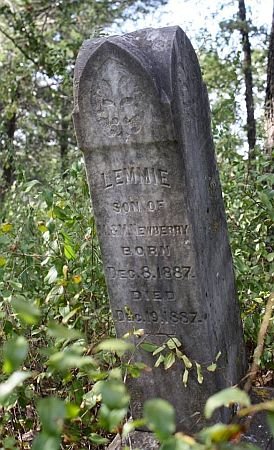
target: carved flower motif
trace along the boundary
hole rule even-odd
[[[110,137],[122,136],[123,135],[128,136],[138,134],[141,130],[143,124],[144,112],[141,105],[143,104],[142,99],[143,95],[139,86],[138,79],[126,71],[124,67],[117,61],[111,58],[105,61],[98,72],[91,89],[91,102],[92,108],[95,114],[95,118],[102,128],[103,133]]]

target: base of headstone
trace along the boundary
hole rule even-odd
[[[265,411],[255,415],[252,419],[249,429],[243,436],[241,440],[243,442],[255,445],[262,450],[274,450],[274,441],[267,423]],[[126,438],[122,439],[120,435],[117,435],[112,442],[105,450],[122,450],[126,447],[128,447],[132,450],[158,450],[160,447],[159,442],[157,442],[152,433],[144,431],[134,431]],[[250,395],[252,404],[261,403],[261,402],[274,399],[274,388],[268,387],[257,387],[252,389]]]
[[[150,432],[140,431],[134,431],[127,437],[122,439],[120,435],[116,435],[116,436],[112,442],[105,450],[121,450],[128,446],[132,450],[158,450],[160,446],[159,443]]]

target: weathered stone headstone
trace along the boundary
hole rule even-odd
[[[182,351],[203,366],[204,383],[199,384],[195,371],[191,370],[187,388],[182,385],[183,365],[178,361],[170,369],[154,368],[155,357],[137,347],[135,359],[143,361],[153,368],[152,372],[144,372],[140,378],[128,381],[131,392],[133,417],[141,416],[144,400],[158,396],[170,401],[176,409],[178,429],[191,431],[201,427],[203,406],[210,395],[223,388],[239,382],[243,374],[245,363],[243,339],[238,305],[236,300],[234,279],[223,204],[210,127],[210,118],[207,92],[202,80],[197,58],[189,40],[179,27],[170,27],[157,30],[148,29],[121,36],[86,41],[80,50],[75,69],[75,98],[74,121],[79,147],[83,150],[113,316],[119,338],[130,330],[144,329],[146,341],[162,344],[174,336],[182,343]],[[218,352],[222,352],[215,373],[207,372],[206,367],[213,362]],[[137,345],[145,338],[136,338]]]

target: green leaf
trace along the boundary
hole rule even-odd
[[[274,184],[274,174],[270,173],[266,173],[266,174],[259,176],[258,175],[257,181],[268,181],[271,183],[269,184]]]
[[[165,442],[161,445],[159,450],[198,450],[199,447],[194,446],[192,445],[194,444],[190,445],[182,440],[179,436],[172,436],[172,437],[164,441]]]
[[[49,270],[48,274],[45,276],[44,281],[47,282],[49,283],[47,284],[51,284],[55,282],[58,276],[58,274],[57,270],[55,266],[52,266]]]
[[[66,415],[64,416],[68,419],[74,419],[78,417],[80,411],[80,407],[77,405],[73,403],[66,403],[65,405],[66,411]]]
[[[205,416],[208,420],[210,418],[216,409],[222,406],[230,406],[230,404],[237,403],[243,406],[250,406],[250,401],[249,396],[243,391],[237,388],[227,388],[215,394],[208,399],[205,406]]]
[[[108,431],[113,432],[114,432],[124,419],[124,418],[127,413],[127,408],[115,409],[109,409],[107,405],[106,404],[102,404],[99,414],[99,422],[102,428]]]
[[[78,313],[81,308],[82,307],[77,307],[73,309],[67,314],[63,317],[62,322],[63,324],[67,324],[72,317]]]
[[[215,362],[217,362],[222,354],[222,353],[223,352],[219,351],[216,356],[215,358]]]
[[[57,206],[54,206],[53,211],[53,215],[58,218],[62,221],[65,221],[70,219],[70,215],[67,214],[65,210]]]
[[[110,410],[115,409],[121,409],[127,407],[129,403],[130,397],[127,391],[125,384],[121,381],[113,379],[112,380],[102,381],[100,385],[100,391],[102,398],[102,402],[107,405]]]
[[[47,329],[47,334],[52,337],[63,340],[71,341],[82,338],[83,337],[80,331],[68,327],[58,323],[52,322],[50,322]]]
[[[41,181],[36,180],[32,180],[29,182],[25,183],[25,187],[24,192],[27,193],[35,186],[42,183],[39,182]]]
[[[125,438],[128,434],[137,429],[145,426],[145,422],[143,418],[142,419],[138,419],[130,421],[125,422],[123,426],[122,437]]]
[[[122,336],[123,339],[127,339],[133,336],[141,337],[144,336],[145,332],[145,330],[143,329],[132,329],[130,330]]]
[[[65,241],[64,244],[64,253],[65,257],[69,260],[71,259],[75,259],[76,255],[75,251],[71,243]]]
[[[271,210],[272,209],[272,205],[270,199],[270,197],[266,194],[268,193],[263,192],[259,192],[259,194],[258,194],[261,201],[267,208]]]
[[[0,404],[3,405],[3,404],[8,397],[8,396],[12,394],[15,388],[20,385],[28,378],[31,376],[30,372],[16,371],[4,382],[0,384]]]
[[[101,396],[101,392],[102,384],[103,383],[107,380],[103,379],[105,380],[100,380],[95,383],[92,388],[92,392],[96,395],[99,396]]]
[[[8,282],[13,289],[18,291],[19,290],[23,289],[22,288],[22,283],[12,280],[9,280]]]
[[[17,443],[15,439],[13,437],[9,436],[5,437],[7,438],[4,438],[3,442],[4,448],[4,450],[8,449],[9,450],[17,450],[16,443]]]
[[[121,381],[123,380],[123,376],[122,371],[120,367],[116,367],[112,369],[109,372],[109,377],[107,378]]]
[[[203,376],[202,372],[201,365],[195,361],[196,366],[197,378],[199,384],[202,384],[203,382],[204,377]]]
[[[38,230],[42,233],[44,233],[48,231],[48,229],[44,223],[45,222],[39,222],[37,225]]]
[[[56,398],[50,397],[39,400],[37,408],[42,425],[43,429],[43,432],[51,436],[58,436],[62,432],[66,410],[65,403],[61,400]]]
[[[31,450],[60,450],[61,438],[58,436],[51,436],[46,433],[42,432],[43,433],[40,433],[36,436],[32,445]]]
[[[76,274],[72,276],[72,281],[74,284],[78,284],[81,283],[82,279],[81,275],[77,274]]]
[[[187,385],[189,373],[188,369],[185,369],[184,372],[182,381],[185,387],[187,387]]]
[[[150,370],[146,364],[142,363],[134,363],[134,365],[131,361],[131,363],[127,365],[127,370],[129,374],[132,378],[138,378],[141,374],[144,369]]]
[[[164,345],[157,347],[153,353],[153,356],[155,356],[164,350],[166,347],[167,346]]]
[[[152,353],[159,347],[155,344],[147,342],[145,342],[141,344],[140,347],[144,350],[148,352]]]
[[[274,259],[274,253],[273,252],[266,255],[266,258],[268,262],[272,262]]]
[[[130,351],[134,350],[134,345],[121,339],[117,339],[113,338],[114,339],[108,339],[103,341],[96,347],[96,351],[109,351],[116,352],[120,354],[122,354],[128,351]]]
[[[38,307],[31,302],[27,301],[24,297],[20,295],[17,295],[12,298],[11,303],[12,306],[19,317],[22,321],[29,325],[35,325],[38,321],[40,317],[41,313]]]
[[[53,204],[53,193],[52,191],[48,189],[44,189],[43,193],[43,197],[48,207],[51,207]]]
[[[163,354],[160,354],[154,365],[156,368],[160,366],[161,363],[165,361],[165,358]]]
[[[128,410],[127,406],[126,408],[116,409],[110,411],[108,416],[109,426],[109,431],[113,431],[117,429],[117,427],[122,425],[122,421],[123,422],[128,411]],[[105,406],[107,405],[102,405]]]
[[[241,432],[241,425],[237,424],[231,424],[227,425],[220,423],[218,423],[208,428],[204,428],[199,434],[200,439],[208,445],[215,443],[227,442],[237,435]]]
[[[181,347],[181,343],[178,339],[174,337],[175,338],[170,338],[166,343],[167,346],[170,350],[175,349],[179,347]]]
[[[83,404],[86,408],[90,409],[94,407],[101,399],[101,395],[96,394],[92,389],[91,391],[90,391],[83,395],[82,400],[83,398]]]
[[[153,399],[145,402],[144,405],[144,417],[146,424],[150,430],[154,432],[157,438],[161,441],[165,440],[169,437],[174,433],[176,428],[175,421],[175,411],[172,405],[166,401],[162,399]]]
[[[96,433],[91,433],[88,437],[91,442],[97,445],[105,445],[110,441],[106,438],[101,436]]]
[[[79,355],[73,348],[68,348],[63,351],[57,352],[50,356],[49,360],[47,362],[48,366],[56,370],[61,372],[69,370],[75,368],[82,368],[90,366],[94,367],[96,364],[95,360],[92,357]]]
[[[182,361],[183,359],[184,364],[187,369],[191,369],[192,368],[192,364],[191,362],[186,355],[183,354],[181,357]]]
[[[4,223],[0,225],[0,232],[5,233],[10,233],[8,232],[12,231],[13,227],[13,224],[9,223]]]
[[[217,364],[215,363],[213,363],[207,367],[207,370],[210,372],[215,372],[217,367]]]
[[[273,436],[274,436],[274,412],[268,412],[267,417],[267,419],[268,425],[270,429]]]
[[[19,336],[15,338],[6,342],[3,348],[3,361],[4,359],[3,367],[3,371],[8,374],[9,374],[18,369],[25,359],[28,353],[28,342],[23,336]]]
[[[165,357],[164,362],[164,366],[165,370],[167,370],[172,367],[175,362],[175,354],[171,352]]]
[[[7,263],[7,259],[5,257],[1,256],[0,257],[0,267],[4,267]]]

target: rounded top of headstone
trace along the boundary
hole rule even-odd
[[[171,74],[171,61],[174,44],[176,40],[181,46],[190,48],[195,55],[193,48],[188,38],[182,29],[178,26],[172,26],[155,29],[151,28],[144,29],[121,35],[117,35],[86,40],[83,43],[79,51],[76,61],[74,73],[75,101],[77,106],[78,88],[82,74],[89,60],[92,59],[97,51],[111,51],[111,47],[115,46],[125,50],[133,58],[137,60],[145,69],[151,73],[152,78],[157,79],[158,83],[164,85],[166,93],[170,96],[172,92],[170,84],[171,80],[164,80],[163,77],[166,67],[168,67]]]
[[[79,146],[85,151],[92,148],[108,146],[111,139],[111,146],[131,142],[141,143],[160,140],[169,140],[173,138],[173,132],[171,116],[171,107],[174,96],[174,73],[179,65],[184,73],[183,62],[185,53],[187,61],[191,60],[196,66],[196,72],[200,74],[197,58],[189,40],[183,31],[178,27],[167,27],[159,29],[150,28],[119,36],[114,36],[85,41],[81,48],[76,62],[74,78],[74,90],[75,106],[73,115],[76,128]]]

